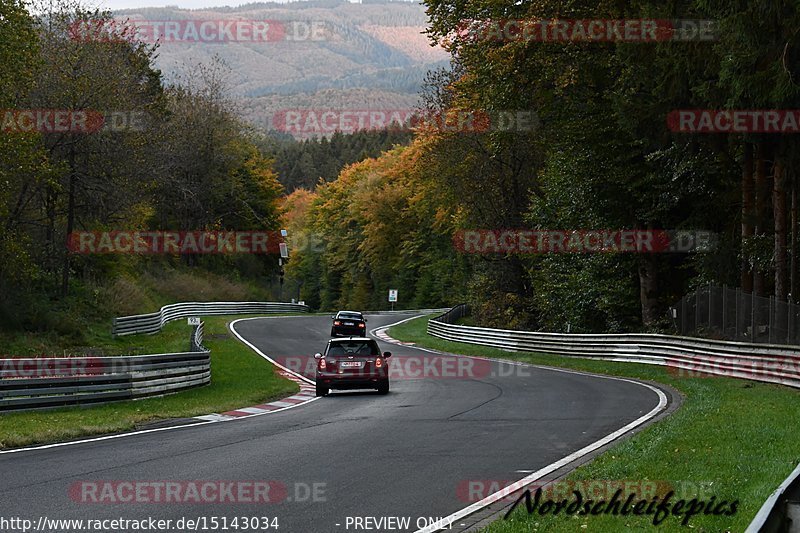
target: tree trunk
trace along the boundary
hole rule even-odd
[[[797,301],[798,281],[798,263],[797,259],[798,251],[798,209],[797,178],[794,172],[790,181],[791,193],[791,228],[790,232],[791,244],[790,269],[790,286],[791,302]]]
[[[56,215],[58,196],[54,185],[47,185],[44,195],[44,207],[46,215],[45,246],[45,263],[48,276],[51,276],[52,289],[54,292],[58,290],[58,273],[55,237]]]
[[[777,156],[773,165],[773,208],[774,230],[774,262],[775,266],[774,283],[774,296],[781,301],[785,301],[788,294],[787,239],[787,215],[786,192],[786,179],[784,165]]]
[[[74,229],[75,213],[75,192],[76,172],[75,151],[71,148],[69,158],[69,173],[68,196],[66,232],[63,249],[63,258],[61,288],[61,296],[66,298],[69,288],[70,262],[70,251],[68,245],[70,236]]]
[[[642,322],[645,327],[654,325],[660,317],[658,301],[658,265],[655,254],[640,254],[639,269],[638,269],[640,285],[640,298],[642,314]]]
[[[752,293],[753,289],[753,270],[750,256],[745,250],[745,242],[753,237],[754,201],[753,162],[753,145],[745,141],[742,168],[741,184],[742,194],[741,219],[742,257],[741,266],[741,287],[744,292]]]
[[[755,173],[756,215],[756,223],[754,233],[756,237],[763,237],[769,224],[767,208],[769,199],[771,195],[768,179],[767,163],[768,153],[767,141],[762,140],[758,142],[756,150]],[[758,296],[766,296],[766,274],[765,270],[761,265],[759,260],[754,270],[754,282],[753,290]],[[760,256],[758,259],[763,260]]]

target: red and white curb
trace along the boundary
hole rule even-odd
[[[207,421],[222,421],[276,412],[299,406],[315,399],[316,397],[315,386],[301,379],[292,373],[282,370],[278,370],[278,374],[285,378],[296,382],[300,387],[300,392],[292,396],[267,403],[249,407],[245,407],[219,414],[212,414],[195,417],[195,419]]]

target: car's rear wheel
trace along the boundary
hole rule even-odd
[[[326,396],[330,393],[329,388],[323,386],[317,385],[316,386],[316,396],[319,397]]]
[[[387,381],[384,383],[379,384],[377,389],[380,395],[381,394],[388,394],[389,390],[389,382]]]

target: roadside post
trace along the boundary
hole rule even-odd
[[[289,257],[288,252],[288,244],[285,242],[280,242],[279,245],[280,252],[279,263],[279,301],[282,301],[282,295],[284,280],[284,274],[285,272],[283,266],[285,259],[287,262]],[[281,234],[282,238],[286,238],[288,234],[287,229],[282,229]]]

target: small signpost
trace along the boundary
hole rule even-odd
[[[391,308],[393,312],[394,307],[394,303],[398,301],[398,290],[394,289],[389,289],[388,301],[392,303]]]
[[[280,256],[279,259],[279,300],[282,300],[282,291],[284,280],[284,270],[283,265],[284,263],[284,259],[288,261],[289,255],[288,248],[288,244],[285,242],[280,242],[279,245]],[[286,229],[281,229],[280,233],[283,238],[287,237],[288,233]]]
[[[193,326],[199,326],[201,321],[202,320],[198,317],[189,317],[188,320],[188,325]]]

